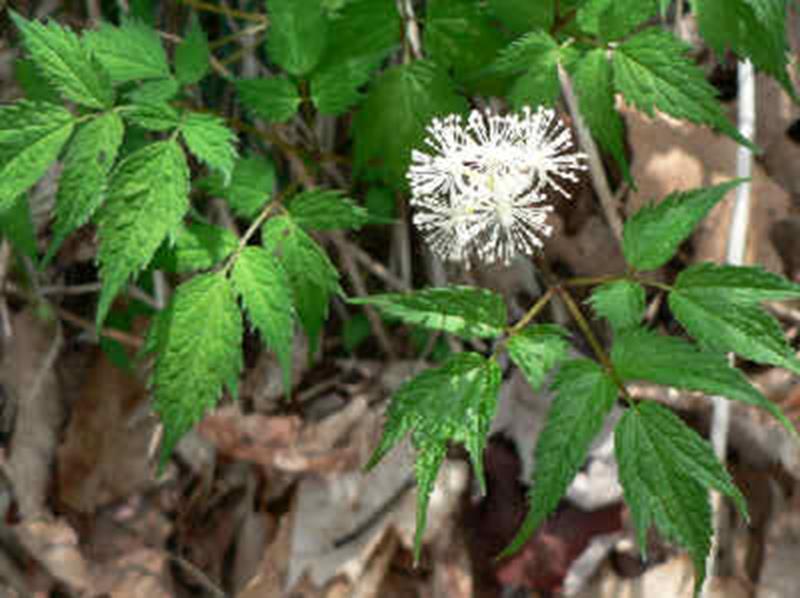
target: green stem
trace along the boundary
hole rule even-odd
[[[254,236],[257,231],[277,207],[281,207],[277,197],[275,197],[267,204],[241,237],[239,244],[235,251],[231,254],[223,267],[221,271],[223,275],[227,275],[230,270],[233,266],[241,253],[247,245],[250,239]]]

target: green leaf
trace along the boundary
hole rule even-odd
[[[190,21],[189,28],[184,38],[177,46],[175,50],[175,67],[177,79],[184,85],[198,83],[208,73],[210,53],[207,38],[199,22],[197,15],[193,13]]]
[[[697,0],[692,6],[701,34],[708,44],[719,56],[723,56],[726,50],[731,50],[741,57],[748,57],[758,69],[768,73],[780,82],[791,96],[798,98],[788,74],[788,61],[791,54],[787,43],[786,32],[786,0]]]
[[[427,4],[426,19],[423,42],[428,54],[439,65],[452,70],[455,79],[465,84],[470,89],[480,89],[479,83],[489,74],[486,66],[492,63],[500,50],[506,43],[504,34],[490,21],[486,8],[470,0],[432,0]],[[463,50],[469,48],[468,53]]]
[[[237,154],[235,147],[236,136],[225,124],[224,120],[218,116],[194,112],[190,112],[185,115],[180,127],[181,134],[192,154],[211,168],[221,172],[226,182],[230,179]]]
[[[257,215],[266,204],[270,201],[275,184],[276,173],[273,163],[266,158],[255,154],[236,160],[229,185],[225,186],[222,176],[216,172],[204,182],[204,186],[213,194],[226,199],[236,215],[245,218],[251,219]]]
[[[183,152],[174,140],[151,143],[129,155],[112,172],[107,199],[98,212],[97,221],[100,244],[98,254],[102,284],[97,313],[96,324],[101,326],[114,298],[130,278],[147,265],[166,236],[176,232],[189,205],[189,172]]]
[[[181,123],[180,116],[175,108],[165,102],[160,101],[158,102],[149,102],[136,104],[127,107],[122,111],[122,115],[130,124],[138,126],[151,131],[165,131],[177,128]]]
[[[569,333],[558,325],[534,325],[526,327],[509,338],[507,342],[507,346],[511,359],[522,371],[533,390],[537,390],[543,384],[546,374],[566,357],[569,349],[569,344],[567,340]]]
[[[157,104],[167,102],[175,97],[180,89],[180,84],[175,78],[171,77],[166,78],[152,79],[137,84],[135,88],[125,94],[125,97],[131,102],[135,104]]]
[[[581,359],[570,361],[561,367],[552,385],[555,396],[548,412],[547,419],[537,441],[535,452],[535,468],[533,474],[533,484],[529,494],[530,509],[515,537],[500,556],[504,556],[516,552],[555,509],[575,475],[583,464],[592,441],[601,430],[605,418],[615,403],[617,396],[617,388],[614,382],[598,363],[589,360]]]
[[[679,274],[674,285],[675,290],[690,292],[694,295],[703,294],[722,296],[737,302],[755,303],[767,300],[777,300],[800,299],[800,285],[789,280],[782,276],[766,271],[761,266],[756,267],[721,265],[710,263],[700,263],[688,267]]]
[[[669,294],[668,302],[671,310],[678,320],[690,334],[706,347],[722,352],[731,351],[758,363],[777,365],[800,374],[800,361],[794,355],[794,351],[788,343],[778,322],[759,306],[737,301],[722,293],[694,292],[690,290],[673,289]]]
[[[237,258],[232,273],[232,281],[237,292],[241,297],[249,318],[269,348],[275,352],[281,365],[284,389],[288,396],[291,389],[292,352],[294,332],[292,298],[290,281],[283,267],[268,251],[258,247],[251,246],[245,248]]]
[[[226,229],[213,225],[197,222],[184,226],[179,227],[174,234],[174,240],[168,244],[162,244],[153,259],[153,263],[155,267],[171,272],[182,273],[211,268],[232,254],[238,248],[239,240],[236,235]]]
[[[514,33],[518,35],[534,30],[549,30],[553,24],[555,16],[555,0],[538,0],[533,2],[529,0],[488,0],[488,9]]]
[[[331,22],[328,37],[329,49],[320,66],[347,61],[354,58],[373,57],[379,63],[400,43],[402,36],[402,23],[394,0],[348,0],[347,4]]]
[[[271,254],[277,257],[288,275],[295,307],[300,321],[309,338],[309,350],[312,355],[316,352],[320,333],[328,314],[329,300],[332,294],[341,292],[339,285],[339,274],[322,248],[310,237],[288,216],[270,218],[262,229],[262,241],[265,249]]]
[[[694,123],[710,125],[751,149],[756,149],[750,141],[740,135],[736,127],[732,125],[716,98],[716,89],[706,81],[704,72],[685,56],[691,47],[677,39],[670,33],[657,28],[648,28],[636,34],[617,47],[613,55],[614,83],[617,90],[623,93],[628,101],[649,116],[653,116],[655,108],[665,113]]]
[[[243,331],[240,313],[231,284],[222,273],[197,276],[176,289],[167,320],[160,323],[157,333],[159,340],[155,343],[161,349],[156,361],[152,381],[155,400],[154,407],[164,425],[160,464],[162,469],[174,448],[183,435],[199,422],[207,411],[215,407],[223,386],[238,378],[243,364],[241,345]]]
[[[37,252],[36,233],[31,215],[27,194],[21,194],[15,200],[9,209],[4,212],[0,213],[0,237],[7,239],[16,251],[34,260],[36,259]]]
[[[633,32],[637,25],[657,14],[659,8],[658,0],[587,0],[577,12],[577,20],[578,24],[584,32],[599,36],[602,40],[611,41],[616,40]]]
[[[301,193],[293,198],[289,204],[288,209],[292,217],[297,224],[307,230],[317,230],[360,229],[363,225],[371,223],[385,223],[385,221],[372,216],[362,207],[355,204],[353,200],[343,196],[341,191],[318,189]]]
[[[645,205],[625,223],[623,234],[623,252],[628,263],[635,268],[641,270],[654,270],[666,263],[674,255],[681,243],[689,237],[696,226],[708,213],[728,192],[743,182],[745,179],[737,179],[713,187],[701,188],[687,192],[671,194],[658,204]]]
[[[158,35],[154,29],[137,21],[128,21],[118,28],[103,22],[98,30],[84,32],[84,40],[97,59],[109,74],[115,84],[136,80],[170,77],[170,73],[165,53]]]
[[[58,104],[62,103],[58,92],[40,72],[33,61],[29,59],[19,58],[14,63],[14,79],[17,81],[24,92],[27,99],[31,101]]]
[[[14,11],[9,11],[10,16],[22,33],[25,46],[33,61],[47,80],[51,83],[68,99],[91,108],[100,109],[111,107],[114,101],[114,93],[106,74],[94,63],[90,54],[81,43],[77,35],[68,28],[61,26],[54,22],[44,25],[35,21],[27,21]]]
[[[466,446],[478,481],[484,493],[483,453],[487,436],[495,411],[501,376],[500,368],[494,360],[488,360],[478,354],[465,352],[452,356],[441,367],[425,371],[402,386],[392,397],[381,441],[367,465],[368,469],[374,467],[407,433],[411,432],[411,441],[417,452],[415,471],[417,482],[417,514],[414,553],[418,561],[426,524],[427,508],[439,469],[444,459],[449,441],[461,442]]]
[[[620,167],[626,180],[629,184],[633,183],[625,153],[623,123],[615,107],[615,95],[612,83],[612,69],[605,50],[598,48],[585,54],[575,66],[573,81],[578,98],[581,113],[593,136],[601,147],[611,155]]]
[[[53,233],[53,239],[44,261],[46,264],[52,258],[66,237],[89,220],[105,198],[109,172],[113,166],[124,135],[124,124],[116,113],[108,112],[97,117],[79,128],[68,148],[64,160],[56,198],[56,218]]]
[[[612,349],[611,358],[617,373],[623,381],[644,380],[667,386],[688,390],[701,391],[713,395],[719,395],[761,408],[774,416],[793,435],[797,434],[793,425],[773,402],[768,400],[750,384],[742,373],[731,366],[725,356],[701,350],[685,341],[674,337],[664,336],[642,329],[628,330],[615,339]]]
[[[432,329],[446,331],[466,339],[475,338],[495,338],[501,336],[504,332],[507,320],[505,304],[501,296],[489,290],[464,286],[439,287],[404,293],[375,295],[349,299],[352,304],[373,305],[386,315],[396,317],[407,323]]]
[[[647,401],[627,410],[619,422],[615,432],[615,449],[619,470],[619,478],[635,525],[640,546],[644,552],[646,532],[652,522],[669,538],[676,540],[688,549],[695,567],[695,595],[699,595],[706,573],[706,559],[711,547],[712,524],[707,488],[712,488],[731,498],[743,516],[747,517],[745,500],[722,465],[718,462],[710,446],[668,409],[654,402]]]
[[[604,284],[594,289],[589,300],[597,316],[608,320],[615,332],[619,332],[625,329],[637,326],[642,320],[645,310],[645,289],[638,283],[626,280],[621,280]]]
[[[270,21],[270,26],[267,39],[267,51],[270,59],[292,75],[303,76],[311,72],[320,60],[325,49],[327,34],[327,22],[320,0],[268,0],[267,5]]]
[[[527,105],[553,105],[560,92],[560,87],[557,66],[561,58],[561,47],[544,31],[532,31],[515,41],[502,51],[494,66],[498,72],[510,74],[521,74],[514,83],[509,93],[509,98],[515,110]]]
[[[355,169],[359,174],[368,169],[375,172],[398,189],[407,188],[406,175],[412,148],[421,145],[425,136],[425,130],[433,117],[454,113],[465,113],[468,107],[463,97],[457,95],[449,78],[431,62],[416,61],[409,64],[389,68],[374,83],[367,98],[354,118],[353,128]]]
[[[18,196],[26,191],[41,178],[56,159],[72,133],[75,121],[74,117],[64,108],[52,104],[21,101],[14,104],[0,107],[0,213],[10,208]]]
[[[280,77],[272,77],[270,78],[237,80],[235,84],[242,104],[256,116],[266,121],[279,123],[288,121],[295,115],[301,102],[296,86],[288,79]]]

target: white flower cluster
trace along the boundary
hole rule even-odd
[[[544,204],[546,189],[568,196],[559,181],[577,181],[577,171],[585,170],[585,155],[574,151],[571,136],[553,110],[540,108],[534,113],[527,106],[520,115],[501,116],[474,110],[464,127],[460,115],[450,115],[442,120],[434,119],[427,130],[429,135],[425,142],[433,150],[431,154],[414,150],[408,176],[412,194],[411,203],[415,211],[413,220],[434,252],[444,260],[464,262],[468,267],[473,258],[488,264],[498,262],[509,263],[517,254],[531,254],[542,245],[541,237],[549,236],[552,229],[546,222],[547,214],[554,208]]]

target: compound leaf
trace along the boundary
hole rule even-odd
[[[177,110],[167,103],[163,101],[148,101],[127,106],[122,113],[123,117],[131,124],[152,131],[167,131],[177,128],[181,123],[179,114]]]
[[[577,12],[577,21],[582,30],[608,41],[616,40],[631,33],[637,25],[657,14],[659,7],[657,0],[587,0]]]
[[[694,295],[703,294],[724,296],[737,302],[756,303],[767,300],[777,300],[800,299],[800,284],[791,281],[782,276],[766,271],[761,267],[721,265],[710,263],[693,264],[679,273],[674,286],[676,290],[690,292]]]
[[[250,321],[258,331],[266,345],[276,353],[283,373],[283,383],[287,396],[291,388],[292,351],[294,331],[291,287],[287,274],[276,258],[263,248],[251,246],[245,248],[237,258],[232,273],[233,284],[245,307]]]
[[[166,236],[175,233],[189,205],[189,171],[182,149],[173,139],[149,144],[126,157],[112,172],[107,199],[98,212],[97,221],[100,244],[98,254],[102,284],[96,320],[98,327],[102,324],[115,296],[130,278],[146,266]]]
[[[411,148],[422,144],[425,134],[425,130],[434,116],[465,112],[467,108],[464,98],[457,94],[448,76],[429,61],[416,61],[409,64],[387,69],[374,83],[369,94],[354,119],[353,128],[355,169],[361,174],[369,167],[398,189],[406,188],[406,172],[410,162]]]
[[[427,508],[439,469],[444,459],[449,441],[461,442],[465,445],[470,456],[475,474],[484,493],[483,454],[487,436],[495,410],[501,378],[501,370],[495,361],[474,353],[464,352],[450,357],[442,366],[425,371],[406,383],[393,395],[388,411],[383,435],[367,466],[374,467],[407,433],[411,432],[411,441],[417,452],[415,471],[417,482],[417,511],[414,553],[418,561],[427,519]]]
[[[522,371],[533,390],[537,390],[542,384],[547,373],[565,358],[569,349],[569,344],[567,340],[569,333],[558,325],[533,325],[525,328],[511,336],[506,343],[511,359]]]
[[[165,464],[175,446],[183,435],[199,422],[207,411],[215,407],[224,384],[228,385],[237,378],[243,365],[241,345],[243,333],[241,317],[234,292],[228,279],[221,273],[199,275],[177,287],[167,317],[160,321],[153,346],[159,350],[152,379],[155,408],[165,426],[161,452],[161,468]]]
[[[726,193],[741,183],[744,179],[738,179],[715,186],[681,193],[672,193],[658,204],[645,205],[625,223],[623,234],[623,251],[626,261],[632,266],[640,270],[653,270],[663,265],[673,256],[682,242],[687,239],[700,221],[706,216],[713,206],[723,199]]]
[[[313,355],[316,351],[322,326],[327,317],[330,297],[335,293],[341,293],[338,272],[322,248],[310,237],[288,216],[271,217],[264,226],[262,232],[262,241],[265,249],[272,255],[276,256],[286,271],[291,286],[294,305],[300,321],[309,338],[309,351]]]
[[[52,242],[44,261],[49,261],[69,234],[84,224],[89,220],[105,198],[108,175],[116,160],[118,150],[122,142],[124,133],[124,125],[120,117],[113,111],[101,115],[79,128],[68,148],[63,163],[63,168],[59,182],[55,211],[56,216]]]
[[[405,293],[375,295],[350,299],[350,303],[376,306],[383,314],[398,318],[405,322],[435,330],[446,331],[466,339],[479,337],[484,338],[496,338],[503,334],[506,324],[506,308],[502,297],[490,290],[464,286],[452,286],[439,288],[431,288]]]
[[[237,153],[235,147],[236,136],[220,117],[213,115],[194,112],[189,112],[184,118],[180,126],[181,134],[189,149],[199,160],[205,163],[211,168],[221,172],[226,182],[230,179]]]
[[[602,428],[605,417],[609,413],[617,398],[617,388],[614,382],[598,363],[589,360],[581,359],[567,362],[560,368],[552,386],[555,396],[548,412],[547,419],[537,441],[535,452],[535,468],[533,474],[533,484],[529,494],[530,509],[515,537],[501,556],[517,551],[546,518],[553,512],[584,461],[592,441]]]
[[[154,29],[138,21],[126,21],[119,28],[103,22],[97,30],[86,31],[83,38],[95,57],[109,74],[115,84],[142,79],[163,78],[171,76],[164,50],[158,35]]]
[[[533,31],[516,40],[500,53],[493,67],[500,73],[519,74],[508,95],[514,108],[518,109],[527,105],[553,105],[560,92],[557,68],[562,52],[556,41],[543,31]]]
[[[91,108],[100,109],[112,107],[114,100],[114,93],[106,73],[96,65],[76,34],[52,21],[46,25],[33,21],[27,21],[15,12],[10,11],[10,16],[22,33],[25,46],[33,61],[47,80],[53,85],[68,99]]]
[[[615,339],[612,349],[611,358],[617,373],[623,381],[644,380],[667,386],[688,390],[701,391],[713,395],[719,395],[761,408],[774,416],[793,435],[797,435],[794,426],[774,403],[768,400],[750,384],[741,372],[731,366],[724,355],[701,350],[686,341],[673,337],[660,335],[644,329],[627,330]]]
[[[0,213],[10,208],[18,196],[27,190],[42,177],[50,166],[57,158],[72,133],[75,121],[74,117],[65,109],[53,104],[25,101],[21,101],[14,104],[0,107]]]

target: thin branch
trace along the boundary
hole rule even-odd
[[[575,127],[576,133],[582,148],[587,153],[589,164],[589,170],[594,189],[598,197],[606,219],[617,241],[621,243],[622,239],[623,223],[618,211],[618,203],[611,190],[599,152],[590,132],[583,119],[569,76],[563,67],[559,66],[558,71],[562,91]]]

